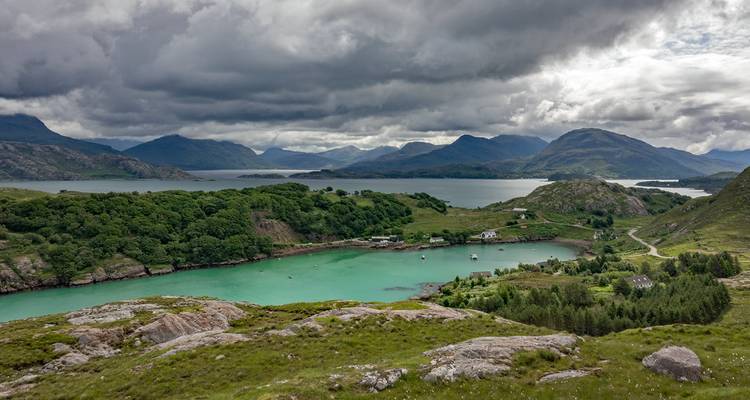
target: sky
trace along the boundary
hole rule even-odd
[[[119,137],[150,139],[175,132],[189,137],[233,140],[258,150],[276,146],[313,152],[351,144],[363,148],[417,141],[448,143],[464,133],[487,137],[503,134],[537,135],[549,140],[578,127],[598,127],[642,139],[656,146],[669,146],[700,153],[713,149],[750,149],[750,0],[135,0],[0,0],[0,114],[23,112],[38,116],[57,132],[78,138]]]

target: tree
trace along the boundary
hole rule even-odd
[[[626,297],[631,293],[632,289],[630,285],[624,277],[619,277],[616,281],[613,286],[614,293]]]

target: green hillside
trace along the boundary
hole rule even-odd
[[[582,180],[560,181],[539,187],[527,196],[491,205],[490,208],[506,210],[517,208],[523,208],[546,213],[574,215],[579,214],[610,215],[618,217],[625,217],[646,216],[661,213],[687,201],[687,197],[661,191],[636,188],[626,188],[621,185],[596,179]]]
[[[641,232],[660,247],[666,247],[668,252],[674,253],[685,247],[696,247],[706,251],[732,250],[737,253],[750,253],[750,169],[747,169],[736,178],[717,194],[710,197],[695,199],[659,217],[645,229]]]

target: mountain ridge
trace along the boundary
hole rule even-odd
[[[236,143],[227,141],[219,141],[208,139],[193,139],[178,135],[167,135],[125,150],[125,154],[156,165],[168,165],[188,170],[239,169],[267,168],[273,166],[260,158],[252,149]]]

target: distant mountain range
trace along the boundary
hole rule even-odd
[[[168,165],[187,170],[242,169],[271,168],[273,164],[260,157],[251,149],[242,145],[227,141],[220,141],[205,139],[192,139],[177,135],[168,135],[136,146],[125,151],[125,154],[156,165]]]
[[[503,135],[488,139],[465,135],[449,145],[432,149],[420,145],[424,151],[416,154],[396,156],[399,152],[367,162],[354,164],[337,170],[294,175],[300,177],[328,178],[332,177],[365,178],[392,177],[452,177],[475,178],[512,178],[527,177],[544,178],[563,175],[595,176],[605,178],[681,178],[705,175],[725,171],[740,171],[743,165],[735,162],[710,158],[671,148],[657,148],[645,142],[606,130],[588,128],[570,131],[547,145],[542,139],[528,136]]]
[[[733,162],[741,164],[745,166],[750,166],[750,149],[746,149],[748,150],[733,151],[717,150],[713,150],[706,154],[705,155],[706,157]]]
[[[105,178],[126,178],[183,179],[190,178],[189,174],[172,167],[158,167],[125,155],[108,146],[75,139],[63,136],[50,130],[37,118],[21,114],[0,116],[0,179],[5,180],[13,179],[26,180],[71,180]]]
[[[319,156],[346,164],[351,164],[371,160],[398,151],[399,148],[391,146],[383,146],[368,150],[363,150],[351,145],[318,153],[315,153]]]
[[[586,176],[617,179],[682,178],[702,176],[728,171],[741,171],[749,162],[746,152],[713,151],[707,155],[698,155],[671,148],[658,148],[640,140],[605,130],[589,128],[570,131],[549,143],[538,137],[515,135],[501,135],[491,138],[463,135],[450,144],[441,146],[422,142],[407,143],[400,148],[384,146],[369,150],[348,146],[317,153],[302,152],[279,148],[271,148],[260,154],[245,146],[233,142],[188,138],[177,135],[169,135],[119,151],[104,143],[123,148],[131,143],[107,139],[90,139],[97,143],[65,137],[50,130],[36,117],[18,114],[0,117],[0,143],[23,143],[30,145],[57,146],[65,150],[64,156],[61,149],[23,147],[29,154],[23,154],[19,146],[8,146],[8,153],[0,158],[5,164],[4,178],[44,179],[55,174],[50,171],[42,173],[46,168],[58,168],[63,179],[85,178],[87,167],[95,176],[141,176],[131,171],[151,171],[148,176],[179,176],[174,171],[168,172],[165,166],[189,170],[242,169],[309,169],[319,171],[293,176],[308,178],[403,178],[418,177],[441,178],[546,178],[564,176]],[[128,166],[138,161],[144,164],[125,173],[121,162],[107,162],[99,155],[109,155],[129,159]],[[26,175],[20,173],[24,165],[36,165],[34,172]],[[78,160],[68,168],[60,161],[61,157]],[[49,160],[31,159],[48,153]]]
[[[537,153],[548,144],[544,141],[536,137],[518,136],[500,136],[490,139],[467,135],[463,135],[449,145],[437,147],[420,146],[421,152],[414,148],[407,148],[407,151],[413,151],[412,155],[399,158],[389,158],[386,154],[385,159],[377,159],[367,162],[359,163],[346,167],[347,171],[366,171],[371,169],[400,171],[421,170],[452,165],[477,165],[493,161],[513,159],[530,156]]]

